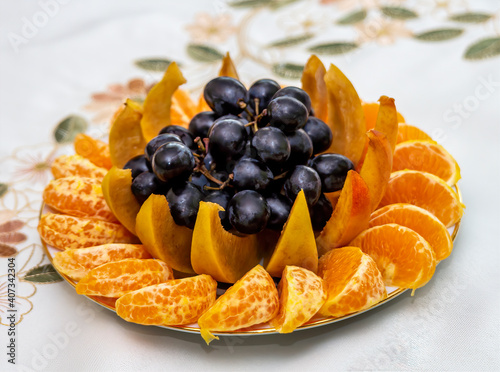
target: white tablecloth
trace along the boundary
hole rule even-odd
[[[248,84],[260,77],[273,77],[288,85],[301,83],[272,74],[272,66],[281,63],[305,64],[310,48],[328,42],[356,42],[359,47],[344,54],[320,55],[326,66],[332,61],[344,71],[365,101],[375,101],[383,94],[396,98],[397,106],[408,122],[422,128],[448,149],[461,165],[461,188],[466,209],[452,256],[438,266],[433,280],[412,297],[408,293],[368,313],[335,324],[285,335],[226,337],[207,346],[199,336],[157,328],[130,324],[78,294],[65,281],[47,284],[17,281],[17,317],[14,365],[8,363],[9,325],[0,325],[0,371],[140,371],[189,370],[500,370],[499,219],[500,56],[474,60],[463,58],[467,47],[486,37],[499,37],[498,1],[403,1],[361,0],[301,1],[273,10],[255,0],[251,8],[235,8],[222,1],[96,1],[43,0],[0,3],[0,222],[21,221],[22,227],[1,243],[17,250],[17,268],[20,278],[38,264],[47,265],[36,230],[41,191],[49,176],[47,166],[56,154],[71,152],[71,144],[57,144],[53,132],[60,119],[76,113],[88,121],[86,132],[98,137],[105,133],[110,107],[116,107],[125,94],[143,94],[142,81],[147,85],[162,75],[136,67],[134,61],[156,57],[179,61],[192,91],[197,95],[202,84],[215,75],[219,67],[218,54],[207,47],[187,50],[188,43],[209,46],[220,52],[231,51],[243,81]],[[462,29],[455,38],[439,42],[425,41],[425,32],[437,29]],[[496,13],[495,18],[469,23],[450,20],[450,16],[466,12]],[[368,17],[355,24],[339,25],[334,22],[364,8]],[[279,48],[268,46],[272,42],[300,35],[304,42]],[[0,290],[0,316],[5,324],[7,289]],[[7,274],[8,257],[1,257],[0,275]],[[133,78],[140,78],[137,90],[124,86]]]

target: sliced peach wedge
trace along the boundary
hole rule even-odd
[[[136,219],[136,233],[146,249],[152,256],[165,262],[173,269],[183,273],[194,274],[191,264],[190,256],[191,252],[191,243],[193,232],[189,228],[175,224],[170,212],[169,206],[165,196],[152,194],[144,203],[137,214]]]
[[[319,255],[321,256],[332,249],[346,245],[348,243],[363,230],[367,228],[371,212],[369,190],[363,178],[356,172],[351,169],[348,174],[340,195],[338,202],[333,212],[331,217],[327,222],[324,228],[316,240]]]
[[[228,283],[234,283],[253,267],[259,263],[262,257],[262,252],[255,234],[241,237],[232,234],[226,231],[223,227],[220,220],[219,213],[223,208],[217,204],[201,201],[193,233],[191,245],[191,263],[194,270],[197,274],[208,274],[218,281]]]
[[[327,103],[327,87],[324,78],[326,73],[326,69],[320,59],[316,55],[312,55],[305,65],[301,79],[302,85],[302,89],[311,97],[311,103],[315,116],[316,117],[326,122],[328,118]]]
[[[219,76],[224,76],[231,77],[235,79],[239,80],[239,76],[237,72],[236,68],[230,56],[229,52],[228,51],[224,57],[223,57],[222,61],[222,65],[219,71]]]

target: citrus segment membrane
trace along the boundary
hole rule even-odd
[[[75,153],[89,160],[95,165],[107,169],[111,169],[112,165],[109,148],[108,144],[102,141],[93,138],[83,133],[79,133],[75,138],[74,145]]]
[[[99,167],[94,164],[89,160],[79,155],[62,155],[54,160],[51,167],[51,171],[55,179],[72,176],[87,177],[102,180],[108,171],[105,168]]]

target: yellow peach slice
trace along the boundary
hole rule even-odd
[[[327,122],[328,117],[327,104],[327,90],[324,78],[326,73],[326,69],[320,59],[316,55],[312,55],[307,62],[304,68],[301,79],[302,85],[302,89],[308,93],[311,99],[311,102],[315,117]]]

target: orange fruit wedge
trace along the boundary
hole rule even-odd
[[[117,298],[131,291],[152,285],[161,283],[173,279],[173,270],[162,261],[154,259],[146,259],[128,258],[122,260],[109,262],[99,266],[89,271],[77,284],[75,288],[78,294],[102,296],[107,297]]]
[[[121,169],[114,166],[108,171],[101,184],[103,195],[109,208],[117,219],[132,233],[136,236],[136,217],[141,207],[131,190],[132,180],[133,182],[131,169]]]
[[[327,123],[328,118],[327,105],[327,90],[324,78],[326,73],[326,69],[320,59],[315,55],[311,55],[304,68],[301,79],[302,89],[307,92],[311,99],[311,104],[314,111],[314,116]]]
[[[192,99],[187,91],[181,89],[177,89],[174,93],[172,97],[172,102],[170,111],[171,123],[173,125],[179,125],[188,128],[190,120],[196,113],[196,106]]]
[[[97,166],[87,159],[79,155],[62,155],[54,160],[51,167],[51,171],[55,179],[72,176],[87,177],[102,180],[107,173],[107,169]]]
[[[397,143],[399,143],[411,140],[433,140],[430,136],[419,128],[412,125],[406,124],[400,122],[398,126],[398,132]]]
[[[321,307],[327,298],[322,279],[314,273],[306,269],[295,266],[286,266],[282,274],[280,282],[278,286],[279,298],[279,311],[276,317],[270,321],[270,325],[274,327],[279,333],[288,333],[292,332],[298,327],[310,320],[317,312]]]
[[[235,79],[239,80],[239,77],[235,66],[230,56],[229,52],[227,52],[225,56],[224,56],[222,60],[222,64],[218,74],[218,76],[224,76],[231,77]]]
[[[389,204],[400,203],[407,203],[419,206],[427,210],[433,214],[447,227],[453,226],[461,219],[464,207],[455,191],[444,181],[440,178],[436,176],[426,172],[410,170],[397,171],[392,173],[384,195],[379,205],[379,208]]]
[[[374,260],[368,255],[364,253],[357,247],[344,247],[331,250],[320,258],[319,265],[318,275],[323,278],[327,298],[323,305],[318,312],[322,315],[334,317],[338,317],[369,308],[387,297],[387,293],[382,276]]]
[[[138,155],[144,154],[144,149],[147,143],[143,136],[140,123],[143,116],[143,109],[140,104],[129,99],[127,99],[124,107],[117,115],[111,126],[109,136],[109,148],[112,164],[121,168],[132,158]]]
[[[140,123],[143,138],[148,142],[153,138],[158,135],[159,131],[166,126],[171,125],[171,108],[173,95],[180,85],[184,84],[186,81],[176,63],[172,62],[168,67],[163,76],[161,81],[152,87],[145,99],[143,107],[143,115]]]
[[[97,166],[102,167],[109,170],[112,166],[109,147],[107,143],[93,138],[83,133],[80,133],[75,137],[74,144],[75,153],[87,159]]]
[[[217,282],[208,275],[198,275],[196,276],[168,281],[164,283],[149,286],[129,293],[124,295],[117,300],[115,306],[117,314],[126,321],[146,325],[183,325],[195,323],[201,315],[214,303],[216,296]]]
[[[449,232],[444,224],[436,217],[431,213],[422,208],[410,204],[400,203],[395,204],[391,204],[379,209],[372,214],[369,224],[370,227],[391,223],[395,223],[409,228],[413,230],[423,237],[431,246],[435,253],[437,262],[446,258],[451,254],[453,243]]]
[[[146,251],[142,245],[138,244],[120,244],[106,244],[92,247],[76,249],[67,249],[61,252],[57,252],[54,256],[52,262],[58,271],[76,281],[78,281],[86,275],[91,270],[105,263],[122,260],[127,258],[146,259],[151,258],[150,254]]]
[[[386,96],[381,96],[379,99],[379,107],[376,121],[374,129],[384,134],[390,143],[392,152],[393,152],[396,144],[398,132],[398,121],[399,117],[396,108],[395,104],[395,100]]]
[[[101,185],[101,181],[97,179],[85,177],[73,176],[51,180],[44,190],[43,195],[43,199],[46,205],[59,212],[77,217],[94,218],[112,222],[117,221],[111,210],[109,208],[103,196]]]
[[[198,324],[200,328],[201,335],[207,343],[219,338],[211,333],[217,331],[231,331],[249,327],[253,325],[267,322],[276,316],[279,310],[279,296],[274,281],[261,265],[257,265],[248,272],[222,295],[215,302],[198,320]]]
[[[358,247],[373,258],[379,269],[386,285],[407,288],[415,289],[423,286],[430,280],[434,273],[436,265],[436,260],[434,251],[430,245],[424,238],[414,231],[406,227],[396,224],[387,224],[373,227],[364,231],[353,240],[350,245]]]
[[[38,231],[40,236],[44,242],[58,249],[62,250],[74,248],[83,248],[110,243],[137,243],[137,238],[124,227],[120,224],[95,219],[85,218],[80,218],[72,216],[59,214],[48,213],[41,216],[38,226]]]
[[[441,178],[450,186],[454,185],[460,178],[460,169],[458,164],[452,156],[440,145],[432,141],[424,140],[413,140],[398,144],[394,153],[393,162],[393,171],[408,169],[424,171],[435,175]]]

